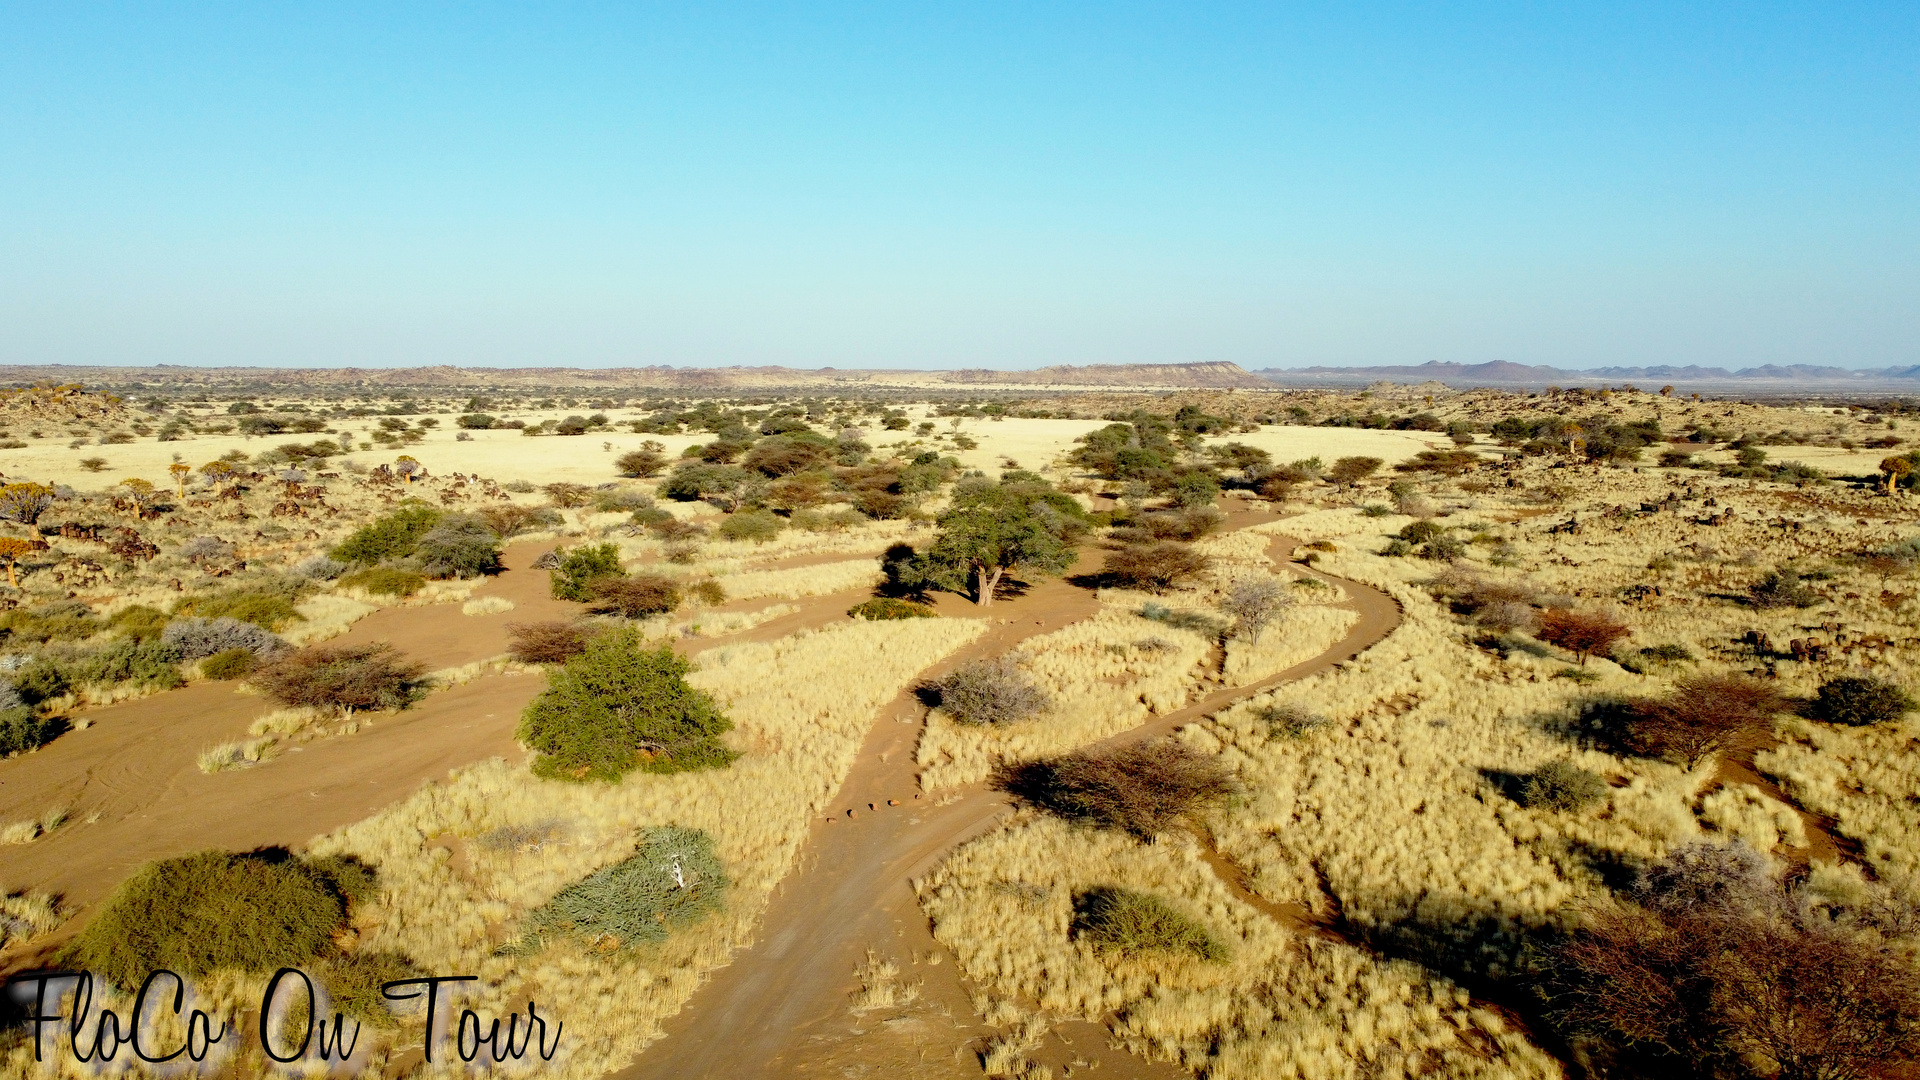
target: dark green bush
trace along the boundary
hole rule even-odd
[[[28,704],[36,704],[65,694],[71,689],[72,679],[65,667],[49,659],[38,659],[22,668],[12,677],[12,685],[21,698]]]
[[[348,900],[336,881],[325,871],[278,850],[242,854],[210,851],[148,863],[114,891],[61,959],[70,966],[98,972],[123,989],[137,986],[151,970],[166,968],[190,977],[222,970],[270,972],[284,966],[302,966],[333,951],[332,936],[346,924]]]
[[[727,596],[724,586],[717,580],[709,578],[692,583],[686,590],[688,596],[694,601],[709,606],[716,606],[726,602]]]
[[[223,651],[206,658],[201,662],[200,670],[203,677],[215,680],[231,680],[243,678],[254,669],[256,661],[253,651],[243,648],[236,648]]]
[[[893,598],[876,597],[853,607],[848,613],[851,617],[872,621],[881,621],[935,617],[936,613],[930,606]]]
[[[332,551],[332,556],[337,560],[367,566],[412,555],[419,542],[442,518],[442,511],[421,504],[404,506],[392,513],[358,529]]]
[[[20,705],[0,712],[0,755],[8,755],[35,749],[51,741],[67,730],[67,723],[63,717],[39,717],[31,706]]]
[[[1072,929],[1076,936],[1102,950],[1114,952],[1131,958],[1154,953],[1188,954],[1210,962],[1226,961],[1230,951],[1204,925],[1152,894],[1114,887],[1096,887],[1075,896]]]
[[[1817,591],[1803,584],[1802,575],[1790,569],[1770,573],[1748,589],[1748,601],[1754,607],[1770,609],[1787,607],[1802,608],[1810,607],[1820,602],[1822,598]]]
[[[598,545],[578,547],[567,551],[560,556],[558,567],[552,571],[550,581],[551,594],[555,599],[586,601],[592,599],[592,585],[597,579],[622,576],[617,546],[611,543]]]
[[[413,595],[425,587],[428,578],[422,573],[397,567],[375,566],[344,575],[337,581],[342,587],[359,588],[370,594],[398,598],[405,598]]]
[[[645,830],[634,854],[564,889],[526,918],[518,950],[531,952],[553,937],[570,936],[591,946],[624,949],[664,941],[672,931],[692,924],[723,908],[729,880],[708,835],[704,831],[664,825]]]
[[[100,686],[114,686],[129,683],[169,690],[185,682],[179,670],[181,655],[177,649],[163,641],[151,640],[120,639],[74,665],[73,676],[79,682]]]
[[[1523,779],[1518,787],[1517,801],[1530,808],[1571,812],[1583,809],[1601,800],[1607,794],[1608,786],[1604,778],[1593,772],[1564,761],[1556,761],[1543,766]]]
[[[638,629],[627,627],[598,636],[549,677],[549,686],[525,710],[515,738],[541,753],[535,771],[547,777],[575,780],[616,780],[636,767],[654,773],[726,766],[735,757],[717,738],[733,726],[707,694],[688,685],[684,678],[693,665],[664,644],[649,649]]]
[[[1895,721],[1920,705],[1898,685],[1870,676],[1842,676],[1823,683],[1805,714],[1818,720],[1851,726],[1864,726]]]
[[[412,555],[428,577],[437,579],[478,577],[498,570],[501,550],[495,532],[488,523],[473,514],[446,515],[419,539]]]

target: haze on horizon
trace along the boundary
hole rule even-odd
[[[1920,362],[1919,8],[1899,3],[1608,5],[1606,11],[1481,2],[1467,5],[872,5],[823,13],[803,5],[419,7],[359,4],[268,11],[245,5],[6,5],[0,45],[0,363],[506,366],[753,365],[930,368],[1227,360],[1249,367],[1506,361],[1572,367],[1657,364],[1885,366]]]

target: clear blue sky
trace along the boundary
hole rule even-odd
[[[1250,367],[1503,360],[1573,366],[1664,363],[1885,365],[1920,362],[1920,3],[1096,4],[99,4],[74,1],[0,5],[0,363],[635,365],[657,363],[931,367],[1230,360]]]

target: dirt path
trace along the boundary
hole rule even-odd
[[[904,961],[944,957],[908,883],[932,869],[957,846],[993,827],[1011,808],[1006,796],[978,784],[930,798],[920,798],[912,750],[926,709],[905,692],[881,712],[829,818],[817,824],[800,866],[775,893],[755,944],[739,954],[666,1027],[666,1038],[617,1077],[621,1080],[690,1080],[701,1077],[881,1076],[978,1077],[977,1042],[990,1031],[977,1021],[953,963],[918,963],[907,976],[921,979],[921,1002],[895,1019],[904,1026],[889,1032],[886,1020],[850,1018],[848,1008],[855,972],[870,947]],[[1360,618],[1344,638],[1318,657],[1250,685],[1218,691],[1101,744],[1116,745],[1152,738],[1283,682],[1306,677],[1350,659],[1391,632],[1401,616],[1392,598],[1367,586],[1312,572],[1343,587]],[[1098,607],[1093,593],[1051,580],[1015,600],[998,601],[988,613],[1008,620],[980,641],[927,673],[932,676],[972,657],[1000,654],[1024,639],[1090,616]],[[1109,1050],[1098,1025],[1075,1024],[1059,1027],[1032,1057],[1055,1067],[1098,1058],[1101,1076],[1182,1076],[1184,1071]],[[1241,513],[1228,523],[1240,527],[1278,519],[1272,514]],[[1283,560],[1294,543],[1278,536],[1269,553]]]

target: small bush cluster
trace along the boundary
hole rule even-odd
[[[1186,544],[1173,541],[1161,541],[1125,547],[1108,555],[1103,568],[1103,576],[1123,586],[1159,593],[1163,592],[1206,571],[1212,563],[1207,556]]]
[[[709,837],[704,831],[672,826],[645,829],[633,855],[567,887],[526,917],[517,951],[533,951],[553,937],[572,937],[597,950],[625,950],[666,940],[670,933],[699,921],[724,908],[729,879]]]
[[[421,504],[405,506],[358,529],[332,551],[331,556],[338,561],[365,566],[370,566],[412,555],[419,543],[439,522],[443,515],[441,511]]]
[[[412,553],[422,572],[432,579],[463,579],[491,574],[498,570],[501,551],[495,532],[487,522],[477,515],[453,514],[443,516],[434,526],[420,537]]]
[[[406,709],[426,691],[421,679],[422,665],[405,659],[390,643],[381,642],[363,646],[316,646],[288,654],[255,672],[249,681],[285,706],[364,710]]]
[[[1152,894],[1116,887],[1095,887],[1075,896],[1071,933],[1098,949],[1133,959],[1154,954],[1186,954],[1206,961],[1224,962],[1231,953],[1205,925]]]
[[[31,706],[15,705],[0,711],[0,757],[33,750],[51,741],[67,730],[67,721],[62,717],[53,716],[43,717],[38,715]]]
[[[302,618],[294,605],[311,591],[311,583],[303,579],[285,578],[184,598],[173,606],[172,613],[175,617],[192,616],[207,618],[227,617],[256,624],[270,631],[278,631]]]
[[[622,574],[617,545],[609,543],[574,548],[559,554],[550,578],[550,589],[552,598],[584,602],[593,599],[593,584],[600,579],[617,577]]]
[[[1051,699],[1017,664],[1012,655],[966,663],[929,686],[937,696],[940,708],[959,722],[972,724],[1003,724],[1020,722],[1036,716],[1051,706]]]
[[[1824,683],[1804,711],[1807,716],[1830,723],[1852,726],[1866,726],[1896,721],[1920,706],[1907,692],[1895,684],[1870,676],[1841,676]]]
[[[745,540],[763,544],[775,538],[786,526],[787,522],[768,510],[744,510],[726,516],[718,528],[718,535],[727,540]]]
[[[997,785],[1026,802],[1073,821],[1120,830],[1145,840],[1164,830],[1181,816],[1224,803],[1236,790],[1231,778],[1218,762],[1167,739],[1153,743],[1106,751],[1072,753],[1058,758],[1009,766],[999,773]]]
[[[673,579],[653,574],[638,574],[631,576],[611,576],[592,579],[588,587],[591,610],[617,614],[630,618],[642,618],[671,612],[680,606],[682,599],[680,588]]]
[[[1563,761],[1555,761],[1544,766],[1523,778],[1518,787],[1517,801],[1530,808],[1569,812],[1581,810],[1603,799],[1609,789],[1605,779],[1596,773]]]
[[[584,651],[594,632],[591,628],[578,623],[554,620],[531,623],[508,623],[507,628],[510,637],[509,654],[516,661],[528,664],[554,664],[563,663]]]
[[[850,617],[872,621],[881,621],[935,617],[935,610],[927,605],[889,597],[875,597],[851,608],[848,613]]]
[[[244,678],[256,667],[259,659],[255,653],[245,648],[233,648],[216,653],[202,660],[200,671],[203,677],[215,680],[232,680]]]
[[[234,650],[243,650],[259,658],[267,658],[287,649],[286,642],[256,624],[225,616],[210,618],[189,616],[169,621],[159,636],[160,641],[174,649],[182,660],[195,660]]]
[[[338,584],[343,587],[360,589],[371,595],[402,599],[412,596],[425,587],[428,577],[423,573],[395,566],[373,566],[347,574],[340,578]]]

